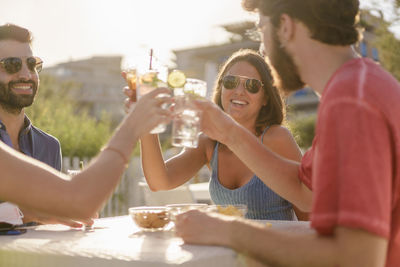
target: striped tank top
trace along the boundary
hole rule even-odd
[[[230,205],[245,204],[248,208],[246,218],[250,219],[265,220],[297,220],[291,204],[286,200],[274,192],[267,186],[255,175],[251,179],[250,181],[241,187],[234,189],[229,189],[219,183],[218,174],[218,151],[219,143],[217,142],[215,146],[211,161],[210,163],[212,171],[209,186],[210,194],[213,202],[218,205]],[[262,141],[264,136],[269,127],[267,127],[264,131],[261,138]]]

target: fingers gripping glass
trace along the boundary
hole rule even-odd
[[[241,79],[245,80],[244,86],[247,91],[253,94],[257,93],[263,86],[263,84],[260,80],[252,78],[250,78],[234,75],[228,75],[224,77],[223,76],[222,82],[223,86],[227,89],[229,90],[237,88],[237,87],[240,83]]]
[[[22,67],[23,59],[18,57],[7,57],[9,58],[4,58],[0,60],[0,65],[5,69],[7,73],[12,74],[16,73],[20,71]],[[27,58],[26,59],[26,63],[29,70],[33,72],[36,70],[39,73],[42,69],[43,62],[40,58],[36,57],[29,57]]]

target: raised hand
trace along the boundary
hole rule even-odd
[[[141,97],[134,107],[129,110],[128,119],[135,123],[137,129],[140,136],[149,132],[156,126],[161,123],[168,123],[171,121],[172,115],[171,111],[167,109],[163,109],[161,106],[165,103],[172,103],[172,97],[158,97],[158,95],[163,94],[170,94],[170,90],[167,88],[158,88]]]
[[[45,214],[39,212],[24,208],[21,208],[21,210],[24,215],[23,221],[24,223],[33,222],[37,222],[43,224],[61,224],[72,227],[73,228],[80,228],[84,225],[82,224],[90,225],[94,224],[92,219],[82,222],[80,222],[65,218],[60,218],[58,217]]]
[[[126,113],[128,113],[131,107],[135,105],[132,105],[137,102],[133,102],[132,99],[133,94],[137,93],[133,91],[127,86],[123,88],[123,92],[127,97],[124,101],[124,109]]]
[[[231,128],[237,124],[231,117],[215,104],[210,101],[206,100],[195,100],[194,102],[197,107],[203,111],[202,116],[202,123],[201,121],[202,132],[210,138],[218,141],[225,144],[229,141],[229,133]]]

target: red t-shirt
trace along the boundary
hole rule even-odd
[[[371,60],[367,59],[353,59],[338,69],[326,86],[321,99],[316,127],[316,134],[312,147],[304,156],[299,171],[299,177],[313,192],[313,201],[311,217],[311,225],[322,235],[332,234],[336,226],[340,226],[363,229],[369,232],[383,237],[389,240],[389,246],[386,266],[400,266],[400,85],[392,76]]]

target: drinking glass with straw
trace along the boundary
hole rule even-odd
[[[137,99],[139,99],[143,96],[159,87],[168,87],[166,82],[168,73],[168,68],[164,66],[160,65],[155,66],[154,61],[153,49],[150,49],[150,57],[149,64],[148,68],[142,69],[139,67],[137,68],[136,95]],[[155,127],[150,133],[154,134],[163,133],[166,129],[166,124],[162,123]],[[169,94],[161,94],[157,97],[169,97]],[[167,108],[166,104],[163,108]]]

